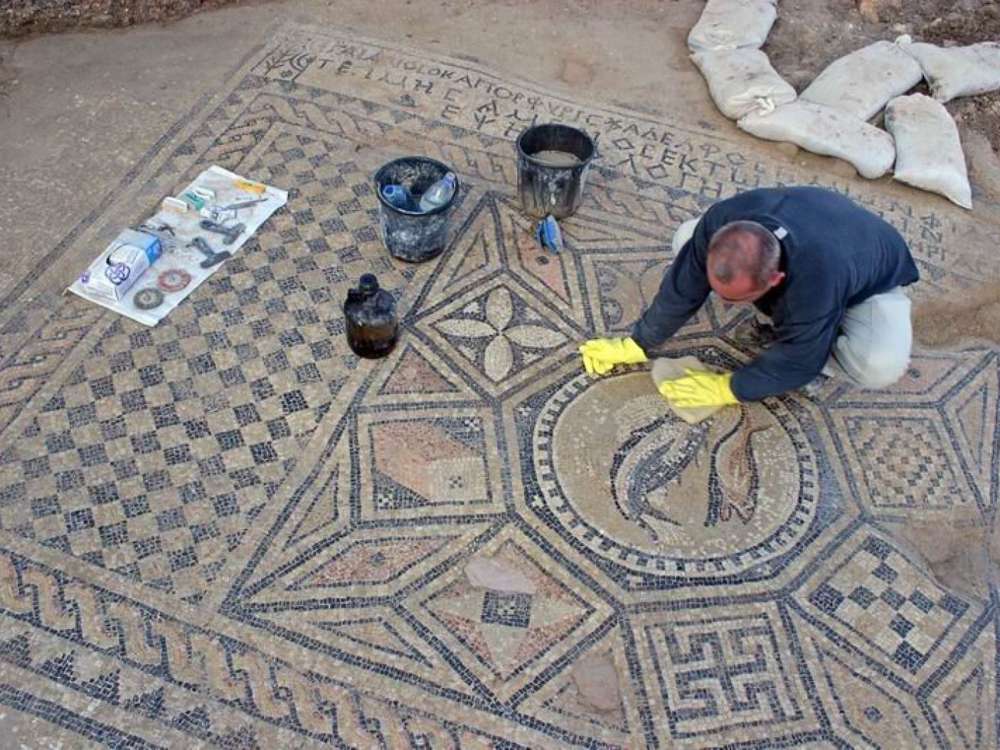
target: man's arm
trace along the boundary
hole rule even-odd
[[[699,221],[691,238],[681,249],[665,273],[657,294],[648,308],[634,325],[631,334],[632,339],[645,351],[662,343],[675,333],[704,303],[710,291],[706,267],[706,260],[708,245],[716,224],[710,217],[711,209]]]
[[[779,340],[748,365],[734,372],[731,382],[732,392],[740,402],[753,401],[785,392],[803,386],[819,375],[827,361],[840,324],[841,314],[839,310],[814,321],[792,324],[787,331],[779,331]]]

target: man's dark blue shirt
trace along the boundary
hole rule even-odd
[[[713,205],[700,220],[691,239],[683,246],[666,273],[654,301],[632,328],[632,338],[646,351],[667,340],[702,306],[711,290],[706,271],[707,252],[711,236],[726,223],[743,219],[759,223],[778,235],[781,246],[781,268],[786,274],[784,281],[753,304],[773,320],[777,337],[775,343],[750,364],[735,371],[730,387],[739,401],[752,401],[800,387],[819,375],[828,358],[846,310],[868,298],[917,281],[920,275],[904,239],[892,225],[838,193],[815,187],[753,189]]]

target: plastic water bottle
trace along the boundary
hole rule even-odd
[[[398,324],[394,299],[388,291],[381,289],[376,276],[372,274],[363,274],[359,280],[359,286],[349,290],[344,305],[347,338],[350,348],[359,356],[366,358],[380,358],[390,353],[395,346],[398,336]]]
[[[414,211],[418,209],[413,198],[409,192],[405,187],[400,185],[391,184],[383,186],[382,191],[382,195],[389,204],[403,210]]]
[[[454,194],[457,184],[457,179],[454,173],[448,172],[444,177],[431,185],[421,196],[419,202],[419,209],[424,212],[428,212],[448,203]]]

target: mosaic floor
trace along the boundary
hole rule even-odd
[[[893,524],[961,515],[982,526],[995,522],[1000,456],[997,352],[918,353],[904,381],[890,391],[862,393],[831,381],[815,392],[788,394],[690,426],[669,415],[642,368],[592,382],[581,373],[575,346],[594,332],[624,332],[655,290],[670,253],[670,232],[718,198],[755,185],[809,182],[842,189],[895,222],[911,242],[924,274],[917,294],[968,286],[982,258],[952,251],[964,217],[939,202],[915,209],[907,191],[781,169],[724,136],[605,107],[583,106],[469,64],[303,27],[287,27],[236,71],[229,88],[181,120],[135,170],[121,194],[52,253],[80,252],[213,162],[289,190],[289,205],[165,322],[150,330],[72,298],[41,306],[9,298],[0,335],[0,706],[8,721],[62,735],[65,746],[266,748],[775,747],[989,748],[997,745],[997,602],[943,589],[911,550],[894,541]],[[583,210],[563,225],[569,249],[560,256],[539,252],[514,201],[512,139],[528,123],[552,119],[578,123],[599,137],[601,152]],[[389,260],[378,239],[371,173],[385,159],[411,151],[453,164],[465,181],[451,247],[434,263],[410,267]],[[349,285],[371,270],[401,299],[404,333],[395,353],[381,362],[358,361],[346,348],[340,304]],[[664,349],[727,368],[749,360],[758,348],[746,317],[713,303]]]

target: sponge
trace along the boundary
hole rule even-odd
[[[678,358],[659,358],[653,361],[651,373],[652,379],[658,390],[661,383],[668,380],[674,380],[685,376],[685,369],[716,371],[716,368],[707,367],[694,356],[683,356]],[[692,407],[686,408],[676,407],[666,399],[672,411],[680,418],[689,424],[695,424],[702,421],[717,412],[723,406]]]

